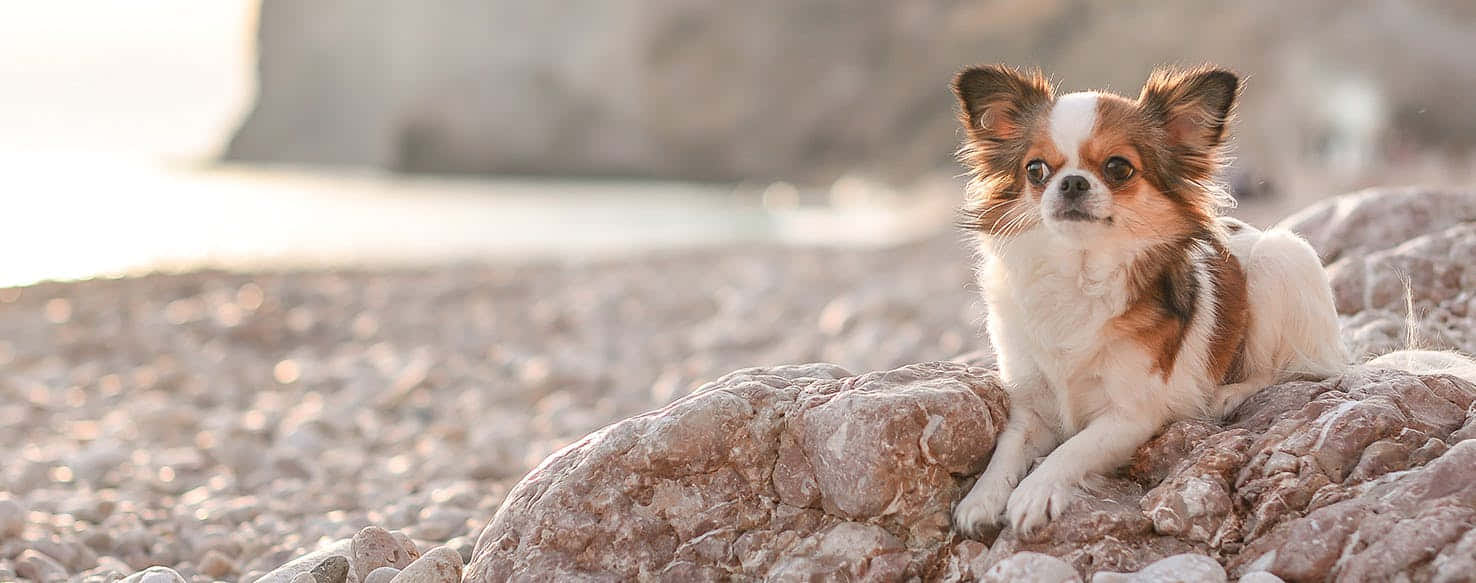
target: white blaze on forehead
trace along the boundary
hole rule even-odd
[[[1061,96],[1056,102],[1051,112],[1049,123],[1051,136],[1057,148],[1068,160],[1067,167],[1079,165],[1078,159],[1081,145],[1090,137],[1097,115],[1098,94],[1094,92],[1079,92]]]

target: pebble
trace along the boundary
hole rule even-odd
[[[371,572],[361,583],[391,583],[401,571],[393,567],[380,567]]]
[[[16,559],[15,570],[20,577],[43,583],[48,583],[67,580],[68,573],[62,565],[51,557],[37,551],[28,549],[22,552]]]
[[[25,527],[27,510],[20,502],[8,497],[0,497],[0,538],[7,538],[20,536]]]
[[[1222,566],[1214,559],[1204,555],[1186,553],[1168,557],[1155,562],[1134,573],[1097,572],[1091,579],[1091,583],[1175,583],[1189,581],[1207,583],[1225,583],[1228,577]]]
[[[391,583],[457,583],[461,582],[462,564],[459,553],[446,547],[437,547],[429,551],[406,567],[393,579]]]
[[[208,550],[199,561],[198,568],[201,573],[214,579],[222,579],[237,569],[231,559],[221,552],[216,550]]]
[[[353,536],[350,553],[353,558],[353,566],[358,580],[362,581],[369,573],[378,568],[388,566],[402,569],[414,560],[400,539],[379,526],[367,526]]]
[[[175,570],[167,567],[159,566],[154,566],[133,574],[124,579],[121,583],[188,583],[188,580]]]
[[[345,583],[348,577],[349,565],[348,559],[339,555],[334,555],[328,557],[311,569],[310,574],[316,579],[317,583]]]
[[[299,573],[290,580],[290,583],[318,583],[318,581],[311,573]]]

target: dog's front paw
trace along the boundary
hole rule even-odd
[[[1012,486],[1008,481],[986,475],[981,476],[969,493],[953,509],[953,522],[955,530],[966,537],[976,540],[981,540],[996,534],[1003,525],[1004,513]]]
[[[1075,484],[1065,480],[1054,479],[1037,472],[1026,477],[1008,498],[1007,512],[1011,526],[1019,534],[1025,537],[1033,536],[1036,531],[1061,515],[1075,496],[1077,491]]]

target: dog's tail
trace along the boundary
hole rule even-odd
[[[1443,374],[1458,377],[1476,385],[1476,359],[1452,350],[1435,350],[1422,348],[1423,342],[1419,335],[1419,320],[1414,305],[1411,281],[1406,277],[1401,277],[1404,286],[1406,314],[1405,318],[1406,348],[1378,356],[1366,362],[1363,366],[1373,368],[1387,368],[1401,370],[1416,374]]]

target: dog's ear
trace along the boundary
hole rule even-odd
[[[1051,87],[1045,77],[1036,69],[1024,72],[1002,65],[973,66],[955,75],[952,86],[960,105],[959,118],[973,142],[996,142],[1017,139],[1023,135],[1029,117],[1049,105],[1053,99]]]
[[[1238,77],[1230,71],[1215,67],[1206,66],[1187,70],[1160,68],[1154,70],[1142,89],[1139,99],[1139,106],[1162,125],[1169,145],[1182,151],[1205,153],[1217,150],[1225,141],[1240,85]]]

